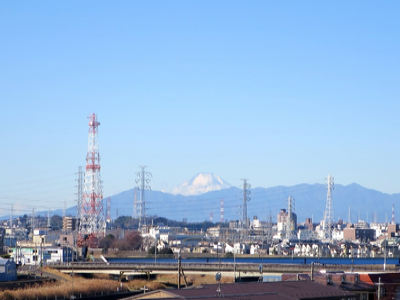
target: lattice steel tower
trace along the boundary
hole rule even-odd
[[[333,178],[330,173],[327,178],[327,194],[326,207],[324,215],[324,233],[325,239],[330,240],[332,240],[332,232],[334,220],[333,204],[332,199],[332,192],[334,188],[334,178]]]
[[[242,185],[243,191],[243,200],[242,223],[243,228],[247,229],[248,228],[248,224],[247,207],[247,202],[251,200],[251,199],[248,195],[252,192],[247,189],[251,188],[251,185],[247,183],[247,179],[241,179],[243,182],[243,187]]]
[[[102,198],[103,200],[102,183],[100,173],[100,160],[98,138],[98,127],[100,124],[97,120],[97,115],[93,113],[88,117],[89,121],[88,150],[86,160],[86,169],[83,194],[82,200],[81,217],[79,229],[79,239],[82,243],[84,239],[95,241],[95,238],[102,237],[105,235],[105,225]]]
[[[151,187],[147,184],[151,181],[150,177],[153,175],[149,172],[145,172],[145,170],[146,166],[139,166],[142,168],[141,172],[137,172],[136,174],[138,178],[134,181],[138,184],[137,188],[139,192],[140,190],[140,198],[136,201],[137,216],[139,220],[139,230],[146,229],[146,207],[145,192],[146,190],[151,191]]]

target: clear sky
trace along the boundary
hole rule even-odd
[[[335,177],[335,183],[347,185],[353,182],[387,193],[400,193],[399,123],[400,99],[400,1],[51,1],[3,1],[0,5],[0,99],[1,103],[0,214],[8,213],[11,202],[22,212],[62,208],[64,199],[69,207],[74,205],[78,167],[85,165],[88,133],[87,118],[93,112],[98,114],[100,147],[104,196],[110,196],[134,187],[135,173],[144,164],[153,175],[152,189],[167,191],[201,172],[213,172],[231,184],[239,186],[242,178],[247,178],[252,187],[266,187],[304,183],[324,183],[329,172]]]

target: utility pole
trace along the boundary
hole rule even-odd
[[[378,300],[381,299],[381,277],[379,277],[378,286]]]
[[[332,239],[332,230],[334,219],[333,205],[332,198],[332,191],[334,188],[334,178],[333,178],[330,173],[327,178],[327,192],[326,207],[324,217],[324,231],[325,239],[331,241]]]
[[[243,211],[242,220],[243,224],[242,225],[243,227],[246,231],[246,238],[247,236],[248,225],[247,206],[247,202],[251,200],[251,198],[247,195],[250,195],[251,191],[247,189],[251,189],[251,185],[247,183],[247,179],[241,179],[243,182],[242,189],[243,187]]]
[[[137,204],[138,204],[139,229],[140,230],[144,229],[146,230],[147,229],[146,224],[146,207],[145,192],[146,190],[151,191],[151,187],[147,184],[151,181],[150,177],[153,177],[151,173],[145,171],[146,166],[140,166],[142,170],[141,171],[136,173],[137,177],[138,177],[135,181],[138,185],[138,187],[137,187],[140,192],[140,198]]]

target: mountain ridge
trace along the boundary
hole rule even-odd
[[[210,219],[212,213],[213,222],[220,222],[221,199],[224,199],[224,220],[242,219],[241,213],[243,202],[241,198],[242,190],[236,187],[195,195],[185,196],[180,194],[176,195],[159,191],[146,191],[147,216],[159,216],[175,220],[187,219],[188,222],[201,222]],[[287,208],[287,198],[291,195],[295,200],[295,212],[299,223],[304,222],[306,218],[313,218],[314,222],[318,222],[323,219],[326,202],[326,185],[317,183],[313,184],[302,183],[292,186],[277,186],[266,188],[258,187],[250,190],[250,200],[247,204],[248,208],[248,217],[251,221],[254,215],[264,222],[272,214],[272,221],[276,223],[276,217],[280,210]],[[348,221],[349,205],[351,209],[351,221],[354,222],[360,219],[371,222],[376,217],[377,221],[384,222],[386,218],[391,219],[391,212],[392,204],[400,203],[400,193],[389,194],[366,188],[356,183],[347,185],[335,184],[335,188],[332,193],[334,220],[342,219]],[[114,220],[117,216],[133,216],[133,208],[134,188],[111,196],[111,216]],[[76,206],[67,209],[67,214],[76,215]],[[51,212],[62,216],[62,209]],[[47,210],[36,214],[45,215]],[[400,221],[400,216],[395,219]]]

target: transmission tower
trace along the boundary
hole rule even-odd
[[[78,176],[77,183],[78,181],[77,189],[78,187],[77,196],[77,207],[76,224],[76,228],[79,228],[79,224],[81,217],[82,206],[83,200],[83,195],[84,177],[84,173],[81,166],[79,166]]]
[[[286,238],[290,240],[292,237],[293,239],[294,224],[293,226],[294,221],[292,218],[292,212],[294,212],[295,208],[295,202],[293,198],[289,195],[289,198],[287,199],[288,205],[288,213],[286,225]]]
[[[88,244],[94,246],[96,242],[96,238],[105,235],[105,225],[103,211],[103,205],[102,198],[103,200],[102,183],[100,173],[100,159],[98,141],[98,127],[100,124],[97,120],[97,116],[93,113],[88,117],[89,121],[88,150],[86,160],[86,170],[84,184],[84,188],[82,200],[81,219],[79,229],[79,236],[78,241],[81,245],[86,239]]]
[[[63,205],[63,218],[67,217],[66,216],[66,201],[64,198]]]
[[[134,181],[138,184],[137,188],[140,192],[140,198],[137,202],[137,214],[139,221],[139,230],[146,229],[146,207],[145,192],[146,190],[151,191],[151,187],[147,184],[151,181],[150,177],[153,175],[149,172],[145,172],[145,170],[146,166],[140,166],[142,170],[141,171],[136,173],[136,174],[138,178]]]
[[[248,223],[247,208],[247,202],[251,200],[252,199],[248,196],[251,192],[251,191],[247,189],[251,188],[251,185],[247,183],[247,179],[241,179],[243,182],[242,189],[243,187],[243,207],[242,218],[243,222],[242,225],[245,230],[246,228],[246,236],[247,234]]]
[[[330,240],[332,240],[332,230],[334,219],[333,207],[332,196],[332,192],[334,188],[334,178],[333,178],[330,173],[327,178],[327,194],[326,207],[324,215],[324,233],[325,239]]]

